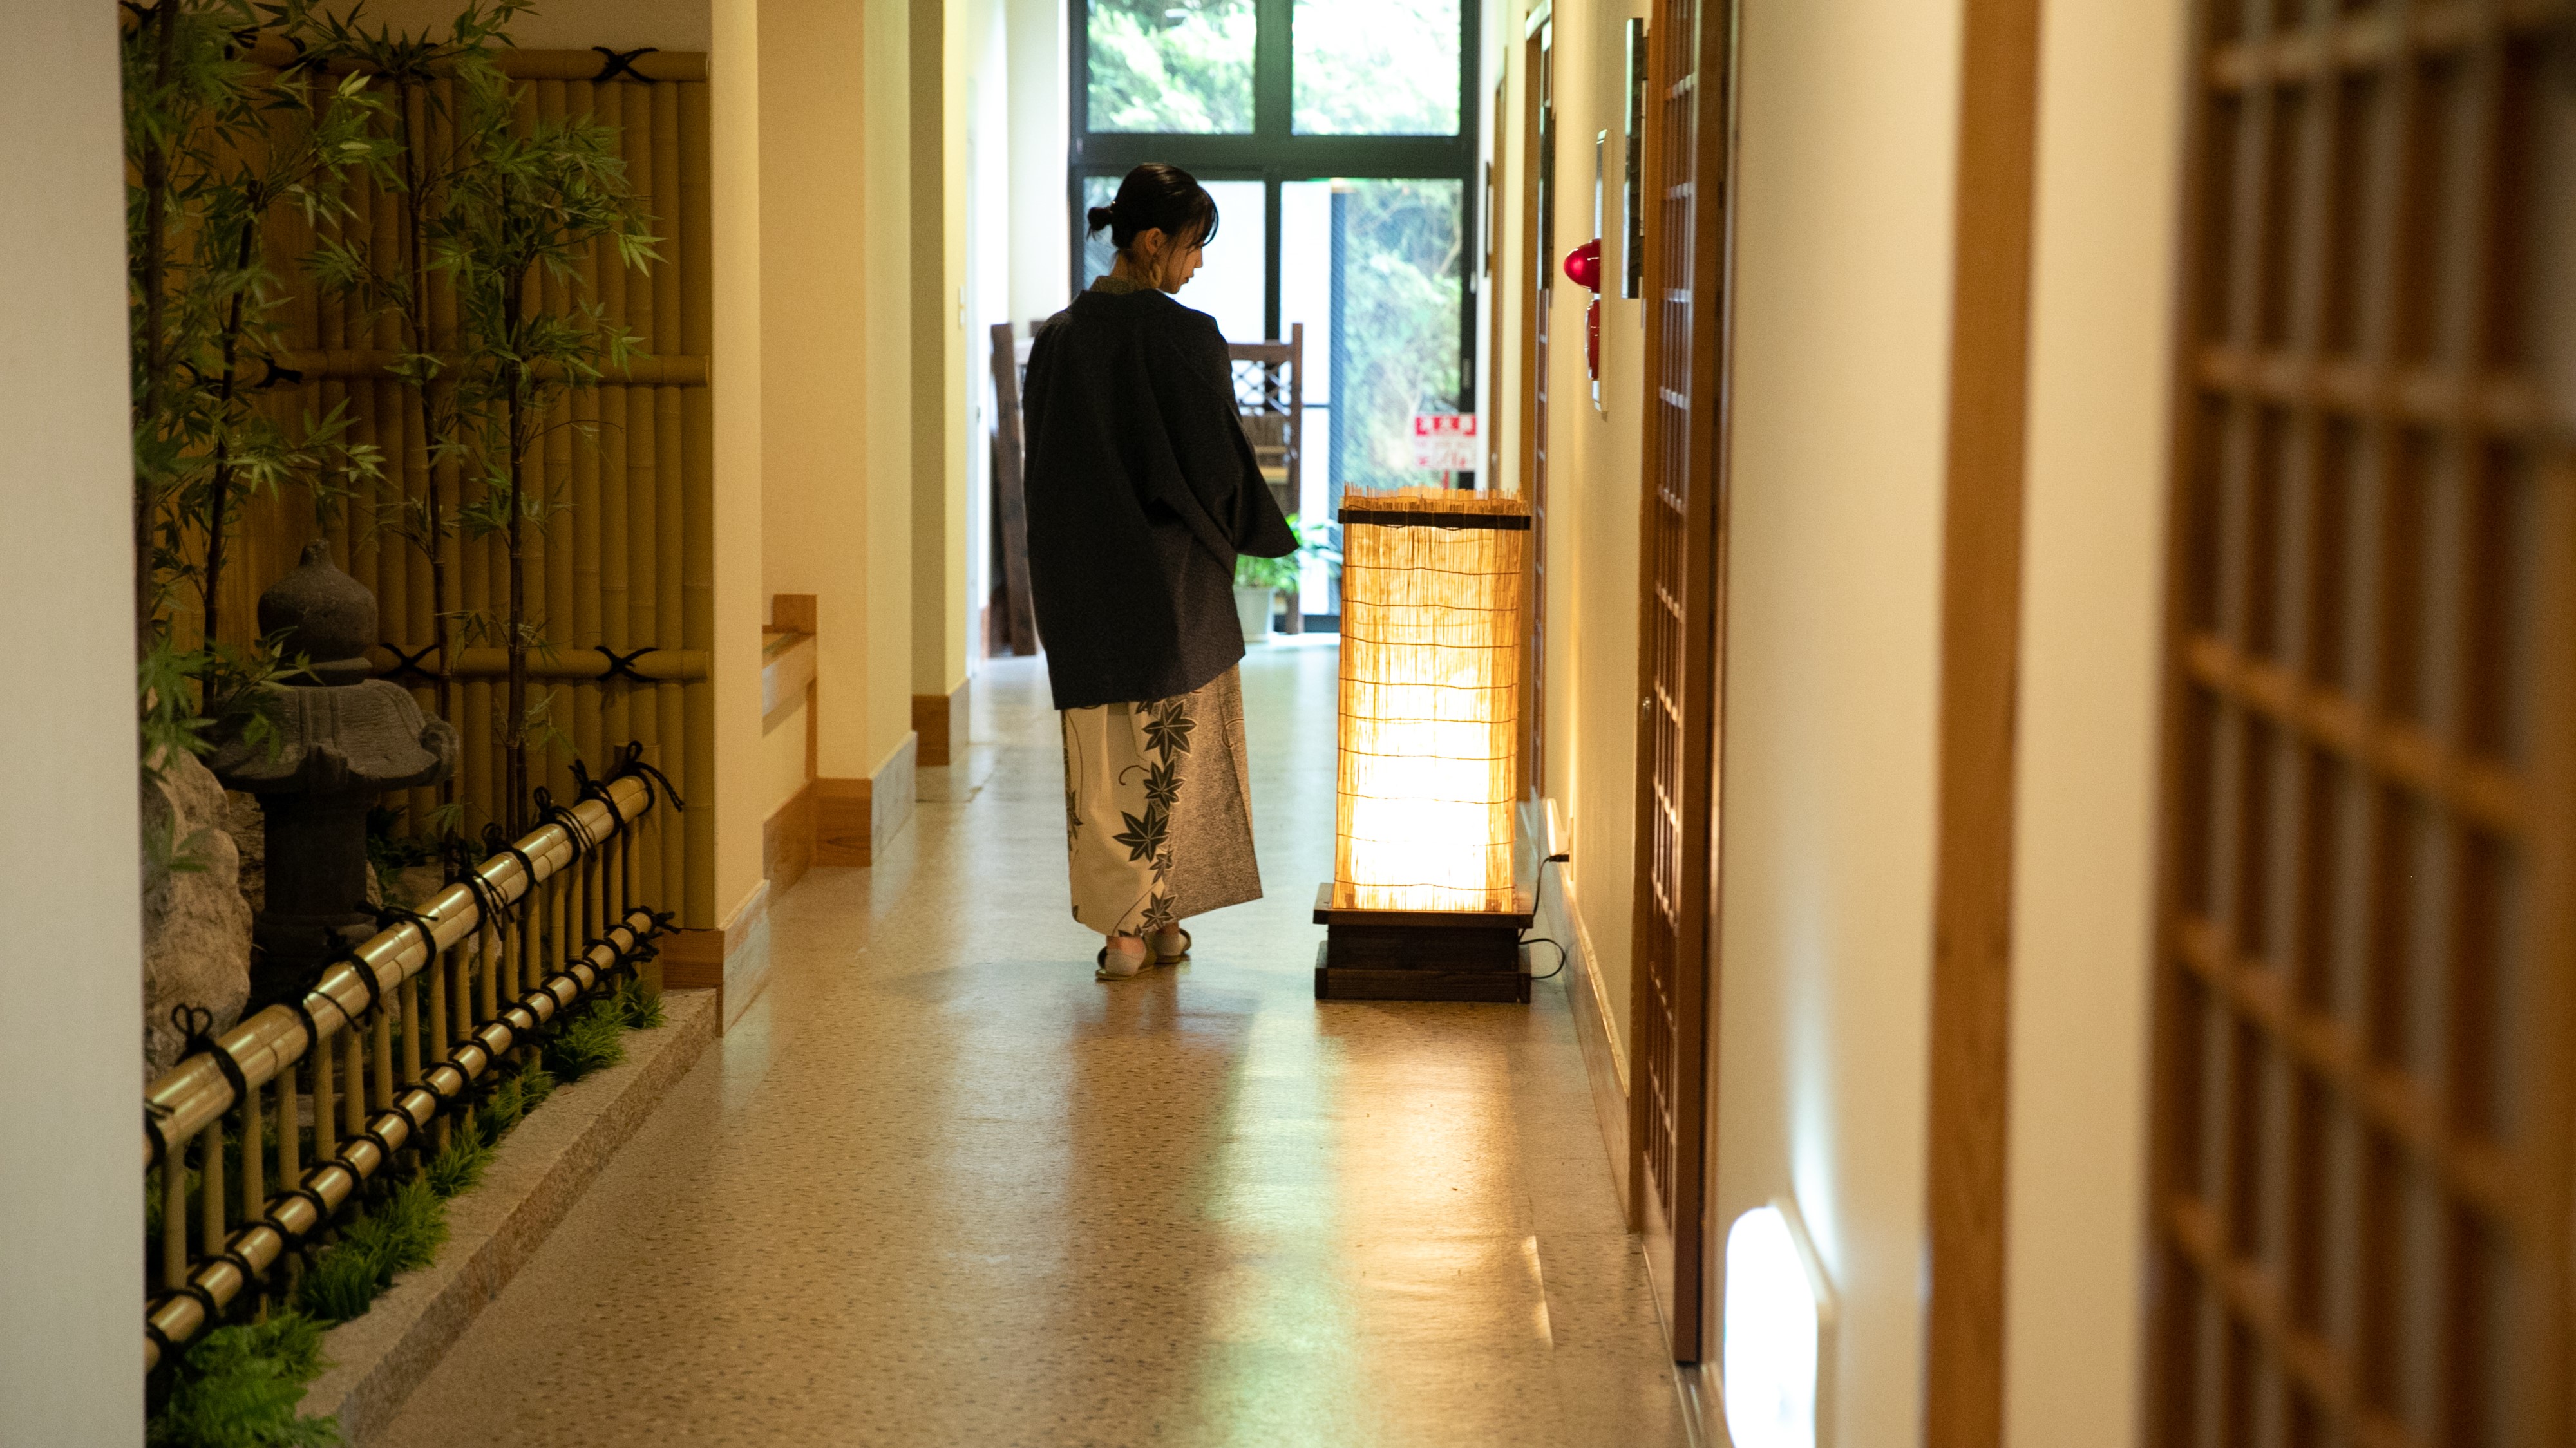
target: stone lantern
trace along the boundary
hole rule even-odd
[[[281,653],[308,658],[311,683],[283,686],[277,739],[269,743],[228,742],[206,761],[226,787],[255,794],[263,809],[266,858],[265,907],[254,916],[253,1004],[304,986],[322,964],[378,929],[369,901],[366,813],[388,791],[437,783],[453,772],[459,751],[458,734],[443,720],[425,717],[406,689],[374,678],[365,651],[376,637],[377,605],[372,593],[332,563],[326,542],[308,543],[300,564],[260,597],[256,614],[263,635],[285,630]]]

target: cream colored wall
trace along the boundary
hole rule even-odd
[[[970,658],[982,654],[982,611],[991,593],[991,410],[994,404],[989,376],[989,328],[996,322],[1011,320],[1012,224],[1010,38],[1005,0],[961,0],[967,23],[968,79],[966,222],[968,320],[964,338],[967,400],[967,612]]]
[[[800,700],[773,721],[764,718],[760,743],[761,808],[764,820],[802,791],[806,783],[806,736],[809,716],[808,707]]]
[[[1630,1035],[1640,549],[1645,379],[1642,302],[1619,298],[1616,276],[1606,276],[1602,304],[1601,400],[1593,403],[1584,354],[1588,291],[1562,279],[1561,256],[1593,235],[1594,138],[1606,129],[1601,224],[1609,239],[1605,267],[1614,268],[1622,211],[1625,20],[1647,13],[1643,2],[1569,8],[1556,16],[1560,201],[1552,365],[1552,426],[1558,453],[1550,480],[1550,629],[1549,785],[1570,825],[1577,897],[1589,946],[1622,1052]]]
[[[2019,706],[2006,1322],[2006,1442],[2018,1448],[2137,1442],[2153,839],[2156,705],[2179,113],[2184,0],[2144,0],[2121,6],[2051,6],[2044,24]]]
[[[866,351],[864,369],[852,382],[867,411],[867,545],[861,568],[870,659],[866,683],[864,775],[879,771],[911,735],[912,632],[913,400],[916,386],[937,386],[937,378],[916,376],[912,339],[911,291],[918,262],[912,251],[910,11],[903,4],[867,4],[861,60],[866,146],[859,154],[863,196],[860,263],[867,301],[861,331]],[[835,570],[847,585],[847,563]]]
[[[1715,1228],[1776,1194],[1795,1194],[1841,1298],[1837,1444],[1901,1445],[1919,1433],[1929,936],[1933,849],[1935,690],[1960,6],[1957,0],[1747,0],[1742,13],[1727,714]]]
[[[854,6],[831,0],[764,0],[759,9],[762,61],[762,313],[765,374],[764,593],[813,593],[818,599],[819,772],[831,778],[869,778],[900,747],[911,729],[911,526],[913,513],[908,14],[903,5]]]
[[[759,772],[761,632],[765,618],[763,501],[765,469],[761,62],[759,0],[713,0],[708,8],[713,332],[710,357],[714,434],[714,507],[715,859],[713,916],[692,925],[729,924],[762,885],[762,828],[765,816]]]
[[[1583,349],[1587,292],[1560,277],[1554,289],[1550,360],[1551,438],[1547,530],[1546,794],[1556,801],[1571,837],[1573,857],[1566,870],[1617,1047],[1624,1054],[1629,1025],[1634,861],[1634,746],[1644,365],[1641,303],[1619,299],[1614,278],[1603,301],[1603,403],[1592,402]],[[1622,2],[1594,7],[1552,10],[1559,145],[1555,263],[1592,233],[1593,136],[1611,131],[1602,226],[1615,237],[1620,227],[1625,20],[1646,8]],[[1529,264],[1521,218],[1530,178],[1522,173],[1526,67],[1526,9],[1509,2],[1485,12],[1489,53],[1502,68],[1505,91],[1496,145],[1506,164],[1496,210],[1500,231],[1494,284],[1502,289],[1503,322],[1485,342],[1486,425],[1497,428],[1504,463],[1496,485],[1515,492],[1526,486],[1519,461],[1529,419],[1521,416],[1521,330],[1527,313]],[[1478,104],[1491,107],[1493,72],[1487,73]],[[1480,303],[1480,329],[1490,315]]]
[[[0,1228],[0,1443],[139,1444],[145,1431],[136,1286],[145,1280],[136,1100],[142,1077],[131,539],[116,14],[112,7],[0,0],[16,73],[0,98],[0,255],[8,258],[7,298],[0,300],[0,608],[13,623],[0,636],[0,800],[0,917],[11,922],[0,964]]]
[[[913,297],[913,444],[911,693],[943,696],[964,682],[968,672],[966,358],[965,338],[966,206],[969,181],[965,167],[968,41],[973,22],[966,3],[912,0],[911,132]]]

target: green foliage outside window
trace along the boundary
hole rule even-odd
[[[1460,389],[1462,279],[1461,183],[1453,179],[1351,180],[1335,198],[1336,222],[1343,232],[1339,284],[1343,294],[1342,339],[1335,362],[1337,404],[1342,410],[1333,462],[1335,483],[1364,490],[1417,485],[1434,479],[1412,466],[1411,419],[1416,412],[1452,411]]]
[[[1246,135],[1254,129],[1254,52],[1257,23],[1253,0],[1091,0],[1088,13],[1089,125],[1093,131]]]
[[[1458,0],[1296,0],[1293,15],[1293,130],[1300,135],[1455,135],[1459,129],[1459,60],[1461,17]]]

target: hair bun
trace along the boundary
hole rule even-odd
[[[1113,206],[1095,206],[1088,209],[1087,215],[1088,229],[1095,231],[1111,225],[1115,215]]]

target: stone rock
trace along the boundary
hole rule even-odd
[[[250,992],[252,910],[239,891],[237,847],[226,829],[228,814],[224,792],[212,773],[194,758],[182,754],[157,778],[143,779],[142,820],[145,840],[170,840],[177,863],[192,862],[201,868],[177,869],[156,864],[149,843],[144,852],[142,880],[146,1081],[158,1076],[182,1057],[186,1036],[171,1018],[175,1007],[198,1007],[211,1013],[211,1028],[217,1033],[237,1021]]]
[[[257,796],[244,791],[228,790],[225,797],[226,807],[225,829],[234,842],[239,860],[238,877],[240,892],[254,914],[265,905],[265,833],[263,815]]]

